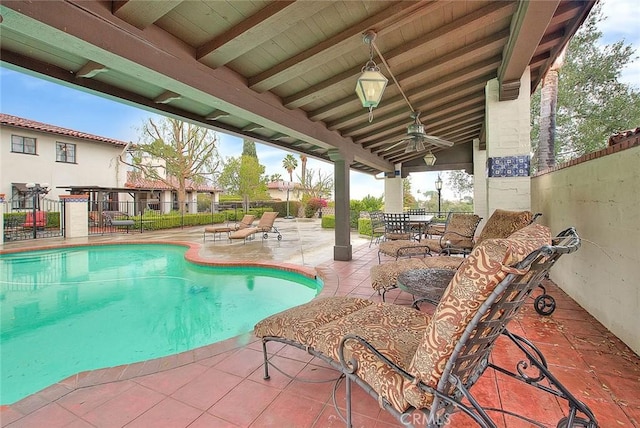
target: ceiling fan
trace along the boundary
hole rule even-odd
[[[407,153],[418,151],[424,151],[426,148],[425,143],[435,146],[444,148],[454,146],[453,142],[434,136],[425,134],[424,125],[419,121],[420,111],[414,111],[410,114],[413,121],[407,128],[407,137],[392,145],[384,150],[385,152],[406,142],[407,144],[404,152]]]

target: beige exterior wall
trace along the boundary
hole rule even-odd
[[[561,258],[551,272],[551,277],[568,294],[614,334],[636,352],[640,352],[640,147],[636,146],[534,177],[531,181],[531,199],[532,211],[544,214],[539,222],[548,225],[555,234],[570,226],[575,227],[582,239],[581,248],[575,253]]]
[[[11,198],[12,183],[49,183],[51,191],[47,194],[46,199],[57,200],[59,195],[68,194],[65,190],[56,187],[70,185],[87,186],[123,187],[126,180],[126,166],[119,163],[118,157],[124,148],[106,143],[99,143],[66,136],[34,131],[27,129],[2,126],[0,130],[0,193],[5,193],[7,198]],[[13,134],[36,139],[37,154],[33,155],[11,152],[11,138]],[[76,144],[76,163],[68,163],[56,162],[56,142]]]

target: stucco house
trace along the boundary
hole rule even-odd
[[[136,201],[143,206],[155,206],[162,211],[173,209],[176,200],[174,188],[154,180],[149,180],[131,172],[127,166],[120,161],[120,156],[125,156],[130,143],[60,127],[6,114],[0,114],[0,195],[4,192],[8,210],[19,210],[32,208],[32,200],[29,196],[28,183],[48,184],[49,190],[45,198],[57,201],[60,195],[72,193],[86,193],[90,195],[91,210],[111,209],[120,202]],[[197,209],[196,196],[199,191],[213,194],[213,205],[217,202],[220,189],[207,186],[197,186],[190,182],[187,191],[187,202],[191,202],[189,210],[193,212]],[[100,207],[108,203],[110,207]]]

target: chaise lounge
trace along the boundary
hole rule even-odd
[[[228,222],[224,225],[220,225],[206,226],[204,230],[203,237],[203,241],[206,241],[207,234],[213,234],[214,241],[216,240],[216,236],[220,237],[224,233],[228,235],[233,231],[244,229],[251,227],[256,216],[248,214],[245,214],[240,222],[234,223],[233,224]]]
[[[387,291],[397,288],[397,281],[400,274],[409,270],[430,268],[437,269],[449,269],[456,270],[463,263],[464,259],[458,256],[441,255],[431,257],[417,258],[409,258],[386,262],[372,267],[370,272],[372,288],[382,295],[383,302]],[[474,247],[486,239],[507,238],[513,233],[532,223],[540,214],[534,215],[529,211],[513,211],[496,209],[489,218],[477,238],[473,242]],[[476,219],[469,218],[472,223]]]
[[[529,422],[534,415],[519,415],[515,412],[483,408],[472,389],[488,367],[545,393],[551,393],[563,407],[564,416],[558,421],[557,427],[598,427],[597,422],[591,410],[574,396],[549,370],[542,354],[530,341],[509,332],[506,328],[530,294],[561,255],[576,251],[581,242],[573,229],[552,246],[548,228],[533,223],[507,239],[487,239],[477,246],[457,271],[432,316],[408,307],[350,297],[334,297],[320,298],[264,319],[255,326],[254,333],[262,339],[264,356],[264,378],[269,379],[270,360],[267,345],[275,341],[302,349],[324,361],[341,373],[346,389],[346,426],[351,427],[351,390],[353,382],[364,389],[406,427],[417,421],[423,426],[438,427],[448,425],[454,413],[461,413],[481,427],[497,427],[490,412],[501,411]],[[497,366],[490,357],[498,336],[503,336],[522,352],[527,364],[517,363],[515,368]],[[538,373],[530,377],[524,369],[531,367]]]
[[[247,240],[253,239],[254,235],[258,233],[262,233],[262,240],[267,239],[269,233],[276,233],[278,241],[282,239],[282,235],[274,225],[275,220],[279,213],[274,211],[265,211],[262,215],[258,224],[256,227],[250,227],[230,232],[229,237],[230,240],[241,239],[246,243]]]

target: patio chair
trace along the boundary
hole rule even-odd
[[[24,223],[22,225],[23,228],[38,228],[43,229],[46,225],[46,212],[39,210],[35,212],[35,217],[32,211],[27,211]]]
[[[404,256],[425,256],[431,253],[428,246],[416,240],[416,236],[410,224],[410,215],[407,213],[384,213],[385,232],[384,236],[385,240],[379,244],[378,257],[379,262],[381,262],[381,253],[397,259]]]
[[[550,245],[549,229],[533,223],[523,239],[487,239],[475,248],[456,273],[432,315],[407,307],[352,297],[326,297],[289,309],[260,321],[254,328],[255,335],[263,340],[264,378],[269,380],[269,366],[273,364],[267,349],[268,342],[277,342],[296,347],[325,362],[338,371],[341,376],[337,382],[344,380],[346,392],[345,423],[351,428],[352,383],[358,385],[406,427],[417,420],[422,426],[437,427],[448,426],[453,413],[462,413],[482,427],[497,427],[489,413],[502,412],[530,423],[536,415],[518,415],[522,408],[484,408],[492,404],[481,398],[482,388],[475,392],[474,385],[489,368],[529,385],[543,393],[550,393],[561,405],[564,416],[558,421],[557,427],[598,427],[597,422],[591,410],[574,396],[550,371],[542,353],[528,340],[510,333],[507,328],[509,321],[517,315],[523,303],[561,255],[573,252],[579,248],[580,239],[573,229],[558,245]],[[514,367],[502,366],[490,358],[498,337],[504,336],[521,351],[526,362],[515,360]],[[538,413],[549,416],[543,403]],[[342,414],[334,397],[336,412]],[[533,367],[535,374],[526,369]]]
[[[259,233],[262,234],[262,240],[267,239],[269,233],[275,233],[279,242],[282,238],[282,236],[278,229],[273,225],[279,213],[275,211],[265,211],[262,215],[257,226],[233,231],[229,233],[229,240],[242,239],[246,243],[247,240],[253,239],[254,235]]]
[[[384,236],[385,230],[384,219],[384,215],[382,211],[372,211],[369,213],[371,224],[371,229],[372,233],[370,241],[369,249],[375,238],[377,244],[379,242],[380,238]]]
[[[430,247],[431,252],[451,254],[468,254],[474,246],[474,238],[475,232],[482,218],[474,214],[466,213],[453,213],[450,217],[446,225],[444,232],[439,239],[426,239],[421,242]]]
[[[372,267],[370,273],[372,286],[382,297],[383,302],[387,291],[397,288],[397,280],[400,274],[408,270],[429,268],[440,269],[457,269],[464,261],[463,257],[447,255],[439,255],[439,256],[391,261]],[[506,238],[517,231],[532,223],[540,214],[533,215],[530,211],[513,211],[496,209],[489,218],[478,237],[473,244],[477,245],[486,239]],[[427,244],[433,241],[420,241]]]
[[[135,225],[134,220],[126,213],[118,211],[103,211],[103,218],[107,227],[112,227],[120,229],[125,228],[127,233],[129,233],[130,228]]]
[[[251,227],[255,217],[255,215],[245,214],[240,222],[232,223],[228,222],[224,225],[220,225],[206,226],[204,230],[203,237],[203,241],[206,241],[206,237],[207,233],[212,234],[215,242],[216,236],[220,237],[223,233],[227,233],[227,237],[230,232],[248,228]]]

